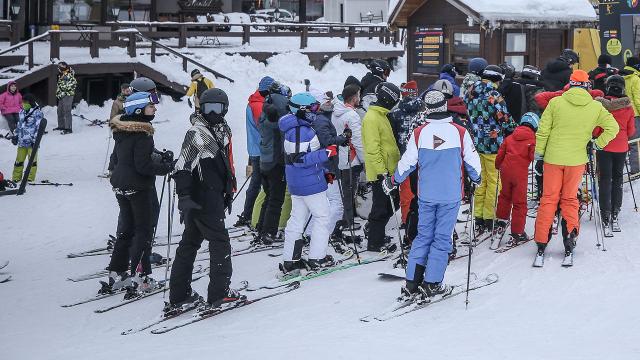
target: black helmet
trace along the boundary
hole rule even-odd
[[[511,79],[515,77],[515,73],[516,73],[515,67],[511,64],[506,62],[503,62],[503,63],[499,65],[502,69],[504,74],[504,78],[509,79]]]
[[[498,82],[503,80],[504,78],[504,72],[502,68],[500,66],[496,65],[488,65],[484,70],[482,73],[481,78],[489,80],[493,82]]]
[[[269,88],[269,93],[274,94],[281,94],[282,83],[281,85],[281,83],[277,81],[273,81],[270,87]]]
[[[560,55],[560,59],[564,60],[566,62],[570,65],[572,65],[579,62],[579,56],[576,52],[571,49],[564,49]]]
[[[389,75],[391,69],[389,64],[387,61],[380,59],[376,59],[372,61],[371,61],[368,66],[367,66],[372,73],[380,77]]]
[[[225,116],[228,110],[229,101],[226,93],[222,90],[218,88],[214,88],[206,90],[202,93],[199,99],[200,103],[201,112],[206,115],[212,111],[221,116]],[[208,106],[207,104],[212,104],[212,106]]]
[[[606,94],[613,96],[620,97],[625,95],[625,81],[623,77],[619,75],[612,75],[607,78],[605,82]]]
[[[155,89],[156,89],[156,85],[153,81],[148,78],[144,77],[138,77],[131,82],[130,85],[134,93],[135,92],[150,92]]]
[[[540,70],[536,67],[532,65],[525,65],[521,73],[521,77],[524,79],[539,80],[541,74]]]
[[[382,82],[377,85],[376,90],[376,96],[377,98],[376,103],[381,106],[387,109],[391,110],[399,101],[401,92],[399,88],[395,85],[389,82]]]
[[[192,79],[195,75],[201,74],[199,69],[194,69],[195,70],[192,70],[191,75]]]

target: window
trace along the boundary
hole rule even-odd
[[[515,67],[516,71],[521,71],[526,64],[527,58],[527,33],[507,33],[505,41],[506,41],[505,48],[505,57],[504,61],[511,64]]]
[[[53,5],[53,22],[56,23],[89,22],[100,22],[102,7],[102,0],[56,0]]]
[[[453,35],[454,40],[451,52],[451,62],[455,65],[459,72],[463,73],[467,73],[468,64],[470,59],[480,56],[480,33],[460,33],[458,32]]]
[[[113,18],[113,13],[111,9],[116,8],[120,10],[117,19],[119,21],[150,21],[151,5],[151,0],[109,0],[109,19]]]

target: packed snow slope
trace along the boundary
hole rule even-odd
[[[638,278],[640,271],[639,214],[634,212],[628,187],[620,220],[624,232],[606,240],[607,252],[596,249],[594,223],[585,219],[576,252],[576,265],[569,269],[561,268],[562,243],[555,238],[548,250],[549,257],[543,269],[531,268],[535,247],[531,243],[500,255],[489,251],[487,241],[473,254],[472,270],[478,274],[499,273],[499,283],[471,293],[468,311],[462,295],[389,322],[362,323],[357,319],[388,306],[399,293],[401,282],[379,281],[377,273],[391,268],[390,262],[359,267],[307,281],[295,292],[248,306],[163,335],[152,335],[148,331],[123,337],[120,332],[156,317],[164,306],[161,294],[100,315],[92,310],[120,301],[119,296],[67,309],[59,305],[95,294],[99,286],[96,280],[74,283],[65,278],[103,269],[108,263],[107,255],[67,260],[66,253],[104,246],[107,235],[115,231],[118,208],[108,181],[97,177],[103,171],[109,129],[86,126],[84,120],[74,117],[74,133],[65,137],[51,131],[44,138],[39,159],[38,179],[74,183],[73,187],[29,186],[25,195],[0,198],[0,260],[12,261],[2,272],[12,273],[14,280],[0,285],[0,358],[9,360],[38,359],[228,359],[399,359],[413,357],[439,359],[637,359],[640,354],[638,339],[640,314],[635,307],[640,297]],[[317,87],[339,92],[347,75],[364,76],[366,67],[332,59],[322,71],[313,70],[305,57],[292,53],[273,57],[266,66],[242,57],[215,58],[210,63],[237,81],[233,84],[217,80],[217,85],[229,93],[231,104],[228,119],[235,135],[234,148],[240,183],[246,163],[244,117],[246,100],[262,76],[268,74],[293,87],[294,93],[303,89],[303,79],[308,78]],[[189,106],[166,99],[159,105],[155,139],[157,147],[177,151],[188,126]],[[233,284],[246,280],[258,285],[273,278],[279,259],[260,253],[233,258],[234,269]],[[16,149],[9,142],[0,140],[0,168],[7,176],[11,171]],[[467,260],[457,260],[450,265],[445,280],[455,284],[465,280]],[[73,111],[89,118],[104,118],[109,110],[110,102],[104,108],[81,104]],[[167,233],[165,201],[162,208],[159,233]],[[243,193],[226,223],[233,223],[244,199]],[[46,108],[50,129],[56,126],[55,109]],[[193,284],[200,294],[206,293],[206,279]],[[392,73],[391,81],[402,82],[405,69]],[[173,233],[179,233],[183,227],[176,220]],[[163,278],[164,270],[155,270],[154,277]]]

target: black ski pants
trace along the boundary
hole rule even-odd
[[[372,207],[368,219],[369,226],[368,235],[368,251],[378,251],[378,249],[384,245],[384,238],[386,234],[385,229],[387,224],[393,213],[389,196],[385,194],[380,180],[379,180],[372,183]],[[399,197],[396,190],[393,191],[392,196],[395,208],[398,209],[399,205]]]
[[[260,170],[260,156],[249,156],[249,163],[253,169],[252,175],[246,191],[246,196],[243,211],[241,215],[242,217],[251,221],[252,217],[253,208],[257,197],[260,191],[262,183],[262,178]]]
[[[203,207],[201,210],[191,210],[185,218],[185,228],[176,252],[170,275],[170,302],[174,304],[184,301],[191,293],[191,284],[194,261],[204,239],[209,241],[210,268],[207,301],[212,303],[225,297],[228,291],[232,273],[231,248],[229,236],[225,227],[224,196],[220,191],[215,195],[213,190],[205,190],[205,194],[192,194],[193,200]]]
[[[131,274],[135,274],[139,263],[142,265],[142,274],[145,275],[151,274],[151,269],[150,258],[153,227],[152,228],[153,216],[153,198],[157,202],[153,189],[136,191],[134,194],[128,195],[115,194],[120,210],[118,221],[117,237],[108,269],[111,271],[122,272],[126,271],[129,265]]]
[[[262,205],[259,220],[257,224],[257,228],[260,234],[275,236],[278,230],[279,220],[281,214],[285,196],[286,186],[284,165],[277,165],[271,169],[262,172],[262,184],[266,197]]]
[[[623,180],[623,173],[625,166],[626,157],[627,153],[618,153],[603,151],[597,151],[596,156],[599,186],[599,199],[600,209],[602,213],[619,212],[622,204]]]
[[[340,170],[341,186],[342,190],[343,210],[344,208],[343,219],[345,226],[349,226],[353,223],[355,215],[355,195],[358,190],[358,181],[362,168],[361,164],[351,168],[351,170]],[[350,173],[352,177],[349,177]]]

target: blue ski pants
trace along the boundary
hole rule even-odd
[[[437,283],[442,282],[448,263],[448,258],[452,248],[452,235],[456,223],[460,202],[448,203],[438,203],[419,200],[419,209],[418,232],[417,236],[414,240],[408,258],[406,279],[408,281]],[[424,270],[424,274],[420,273]]]

